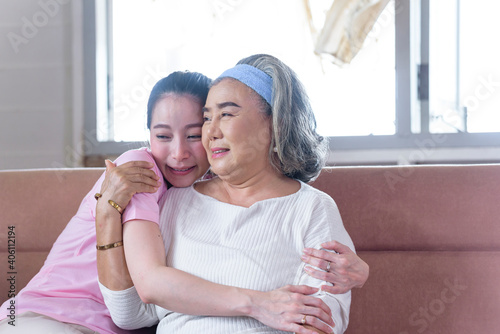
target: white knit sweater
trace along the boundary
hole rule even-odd
[[[248,208],[228,204],[199,193],[193,188],[173,188],[167,191],[163,199],[160,226],[168,254],[166,264],[216,283],[263,291],[268,291],[290,284],[304,284],[317,287],[325,283],[307,275],[300,257],[304,247],[318,248],[321,243],[330,240],[336,240],[354,249],[352,242],[343,225],[336,204],[327,194],[301,182],[301,189],[292,195],[260,201]],[[159,307],[153,308],[142,304],[134,288],[116,293],[101,286],[103,294],[114,321],[121,327],[135,328],[159,322],[157,333],[279,333],[251,318],[237,317],[207,317],[186,315],[168,311]],[[343,333],[347,326],[350,303],[350,293],[335,295],[319,292],[318,297],[324,300],[332,311],[336,334]]]

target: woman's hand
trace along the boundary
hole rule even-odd
[[[323,250],[319,250],[310,248],[305,248],[302,258],[303,261],[322,270],[318,270],[309,266],[305,267],[306,272],[311,276],[324,281],[331,282],[333,286],[326,285],[322,286],[322,290],[333,294],[341,294],[346,292],[355,287],[361,288],[369,277],[369,266],[348,247],[336,241],[331,241],[320,245],[325,249],[337,252],[335,253]]]
[[[151,168],[155,166],[153,163],[145,161],[131,161],[118,166],[109,160],[105,160],[106,166],[106,171],[105,178],[101,187],[101,194],[107,193],[108,197],[114,201],[124,209],[129,203],[132,197],[136,193],[145,192],[152,193],[156,192],[161,184],[157,175]]]
[[[331,333],[332,331],[330,327],[334,327],[331,311],[327,305],[320,299],[309,295],[314,294],[319,289],[303,285],[287,285],[287,286],[267,292],[258,293],[252,301],[253,308],[250,313],[252,317],[266,325],[277,329],[301,334],[326,333]]]

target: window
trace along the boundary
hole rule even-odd
[[[415,162],[428,160],[429,156],[422,153],[424,149],[454,148],[500,147],[500,73],[492,70],[499,55],[498,47],[494,48],[494,14],[499,4],[486,0],[472,2],[459,0],[420,1],[392,0],[379,17],[358,55],[349,65],[339,66],[332,63],[328,57],[319,57],[312,52],[314,45],[310,28],[320,28],[332,0],[310,0],[313,23],[307,21],[302,0],[247,0],[145,1],[127,0],[104,2],[84,1],[87,31],[96,30],[96,35],[86,34],[87,51],[97,55],[95,63],[85,64],[90,68],[100,67],[95,78],[87,71],[85,101],[97,101],[87,109],[86,132],[95,134],[99,144],[98,153],[119,154],[134,144],[139,145],[148,138],[145,128],[146,101],[151,88],[157,80],[175,70],[193,70],[215,77],[242,57],[255,53],[269,53],[275,55],[293,68],[305,84],[315,109],[320,133],[331,138],[331,146],[337,154],[347,153],[346,161],[401,162],[401,150],[420,153],[404,159]],[[374,150],[394,150],[385,156],[354,158]],[[486,22],[488,27],[479,26],[476,22]],[[486,51],[483,45],[491,45]]]
[[[494,32],[500,31],[500,24],[494,15],[500,11],[500,3],[486,0],[471,1],[453,0],[429,1],[429,87],[431,93],[429,97],[429,131],[433,133],[443,133],[466,132],[473,133],[500,132],[500,70],[497,63],[500,58],[500,44],[494,42]]]

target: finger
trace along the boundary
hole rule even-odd
[[[117,166],[113,163],[113,162],[108,159],[105,159],[106,172],[110,171],[113,168]]]
[[[124,171],[124,174],[129,175],[141,175],[149,178],[155,181],[155,182],[159,180],[160,178],[153,170],[140,167],[130,167],[132,168],[128,168]]]
[[[135,167],[144,168],[149,169],[154,167],[154,165],[153,163],[148,161],[137,160],[135,161],[130,161],[120,165],[121,166],[126,168]]]
[[[156,187],[159,187],[160,183],[149,175],[139,174],[133,174],[129,175],[125,176],[127,177],[123,177],[123,182],[130,182],[132,187],[133,186],[137,186],[144,185]]]
[[[329,261],[334,261],[335,259],[339,254],[333,252],[328,250],[320,249],[308,248],[304,248],[303,251],[304,254]]]
[[[310,295],[315,293],[320,290],[319,289],[314,287],[312,287],[305,285],[287,285],[285,288],[289,291],[291,292],[298,293],[305,295]]]
[[[321,321],[317,318],[312,316],[306,316],[306,324],[303,326],[306,328],[310,328],[314,330],[319,330],[321,334],[322,333],[332,333],[332,327],[334,327],[334,324],[330,326]]]
[[[309,330],[310,326],[305,326],[301,324],[293,323],[290,327],[286,329],[287,331],[292,332],[298,334],[317,334],[319,333],[315,330],[310,329]]]
[[[336,285],[332,286],[328,285],[323,285],[322,287],[321,285],[321,290],[331,294],[343,294],[351,290],[348,286]]]
[[[336,285],[341,283],[338,278],[338,276],[333,273],[324,271],[323,270],[319,270],[309,266],[306,266],[304,269],[308,275],[315,278],[319,280],[325,281],[333,284]]]
[[[140,182],[145,183],[149,185],[153,185],[160,186],[161,184],[160,177],[152,170],[139,167],[128,167],[121,165],[106,173],[109,174],[109,180],[113,179],[112,184],[116,186],[123,186],[124,183],[131,182]]]
[[[126,192],[132,194],[129,196],[133,196],[134,194],[141,193],[153,193],[157,191],[158,191],[159,186],[154,184],[149,184],[142,182],[133,182],[128,187]]]
[[[303,250],[305,251],[301,258],[304,262],[321,269],[327,271],[332,267],[336,260],[335,255],[327,251],[318,250],[307,248]]]
[[[331,310],[328,306],[322,299],[315,297],[309,296],[305,296],[306,300],[303,302],[306,306],[303,312],[305,314],[309,314],[321,319],[327,323],[333,322],[331,319],[332,313],[331,315]]]
[[[309,307],[309,308],[304,310],[303,314],[306,315],[306,319],[309,319],[310,321],[306,322],[309,324],[315,325],[321,322],[322,322],[326,325],[327,324],[331,326],[335,325],[334,324],[333,320],[329,314],[318,308]],[[312,320],[313,319],[319,320],[317,322],[313,321]]]
[[[307,266],[304,269],[308,275],[317,279],[333,284],[334,288],[324,289],[324,286],[321,287],[321,290],[336,294],[340,293],[344,293],[358,285],[358,280],[354,279],[346,272],[341,270],[340,272],[333,271],[327,272],[320,270]]]
[[[115,201],[120,199],[128,203],[134,194],[141,193],[153,193],[157,191],[161,183],[146,177],[139,175],[133,175],[125,177],[121,177],[115,181],[119,182],[118,186],[110,188],[110,195]]]
[[[131,162],[127,163],[117,166],[115,170],[113,171],[121,175],[122,174],[126,175],[135,174],[142,174],[147,175],[154,178],[158,178],[158,177],[154,171],[150,168],[145,165],[149,164],[149,162],[141,161],[134,161],[132,165]],[[140,166],[134,164],[138,164],[140,163],[144,163],[144,165]]]
[[[351,253],[353,252],[349,247],[337,241],[333,240],[332,241],[326,242],[322,244],[321,243],[321,247],[329,250],[334,251],[340,254]]]

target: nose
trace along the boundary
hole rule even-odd
[[[174,147],[172,151],[172,156],[176,161],[180,161],[184,160],[188,158],[190,154],[187,143],[186,144],[185,140],[180,139],[175,142]]]
[[[204,128],[206,129],[206,133],[207,137],[211,140],[219,139],[222,137],[222,133],[219,126],[219,122],[217,119],[213,119],[211,122],[204,124]]]

